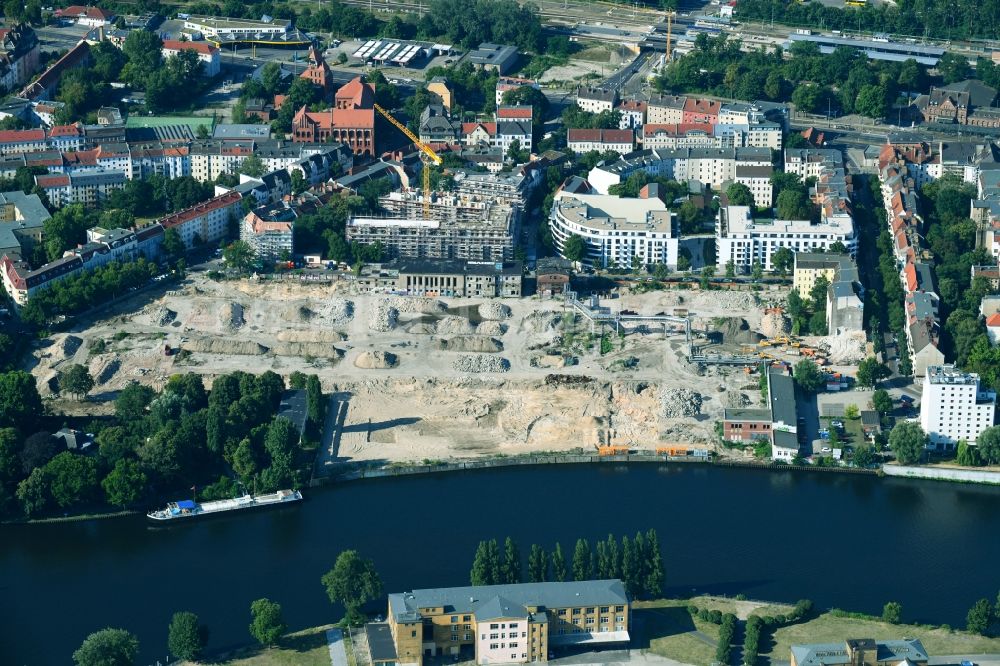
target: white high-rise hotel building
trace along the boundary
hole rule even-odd
[[[920,421],[923,431],[929,435],[931,447],[946,450],[955,448],[961,439],[973,445],[983,430],[993,425],[996,399],[996,392],[981,388],[978,374],[958,371],[953,365],[929,366],[923,388],[920,409]]]

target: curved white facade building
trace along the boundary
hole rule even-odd
[[[550,217],[550,229],[559,255],[565,258],[564,247],[569,237],[575,234],[583,238],[587,247],[582,263],[598,268],[616,267],[627,268],[631,266],[633,256],[638,256],[643,265],[663,263],[673,269],[677,265],[679,238],[675,216],[659,198],[622,198],[610,195],[594,194],[580,194],[561,191],[556,194]]]

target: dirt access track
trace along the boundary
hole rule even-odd
[[[337,460],[349,461],[402,461],[582,449],[610,444],[649,448],[672,442],[708,443],[725,407],[758,404],[757,381],[738,368],[697,367],[686,361],[687,347],[681,330],[636,327],[620,336],[608,330],[602,355],[601,329],[591,332],[590,323],[557,300],[522,299],[514,300],[441,299],[351,294],[350,282],[319,283],[234,281],[216,282],[194,273],[185,282],[162,294],[140,294],[53,337],[36,352],[32,368],[43,394],[67,412],[110,413],[116,392],[134,380],[160,388],[173,373],[203,373],[209,386],[214,376],[236,370],[316,373],[338,400]],[[681,307],[688,309],[695,330],[725,331],[745,343],[761,325],[765,300],[745,292],[673,290],[621,296],[601,304],[651,315]],[[74,403],[51,393],[57,373],[74,363],[86,364],[97,381],[88,403]],[[771,293],[768,300],[784,300],[784,293]]]

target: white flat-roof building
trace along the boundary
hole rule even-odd
[[[722,266],[731,260],[737,268],[749,269],[755,261],[760,261],[765,270],[772,270],[771,258],[774,251],[783,246],[794,252],[827,252],[835,242],[842,242],[852,256],[855,252],[857,243],[853,220],[849,215],[836,215],[825,217],[818,224],[807,220],[794,220],[754,219],[748,206],[730,206],[720,208],[716,226],[717,263]]]
[[[928,366],[923,387],[920,408],[920,425],[929,437],[929,443],[932,448],[947,450],[954,449],[961,439],[973,445],[980,433],[994,423],[996,392],[981,387],[978,374],[961,372],[951,365]]]
[[[291,30],[291,21],[273,18],[269,21],[261,21],[246,19],[237,19],[222,17],[212,17],[201,15],[191,15],[184,19],[184,29],[202,33],[208,39],[227,42],[246,41],[253,41],[260,42],[272,40],[286,43],[288,34]]]
[[[565,257],[564,250],[566,242],[572,234],[582,237],[586,245],[583,263],[597,267],[629,267],[636,255],[644,265],[659,263],[675,268],[677,263],[679,239],[675,216],[659,198],[621,198],[616,196],[599,194],[581,194],[559,191],[556,195],[551,215],[550,227],[554,242],[561,256]]]

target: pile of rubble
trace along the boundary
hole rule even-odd
[[[329,318],[333,326],[342,326],[350,322],[354,316],[354,303],[350,300],[334,298],[327,305],[327,312],[325,313]]]
[[[373,304],[369,317],[369,329],[375,332],[387,332],[395,328],[399,313],[398,309],[390,305],[388,300],[382,299]]]
[[[510,307],[501,303],[494,301],[490,301],[479,305],[478,312],[481,318],[485,320],[496,321],[510,318],[512,314]]]
[[[163,307],[155,310],[151,315],[152,322],[159,326],[166,326],[174,321],[177,316],[176,312],[168,308]]]
[[[688,417],[694,416],[700,413],[703,400],[701,394],[686,388],[668,389],[661,390],[661,401],[663,412],[663,416],[667,418]]]
[[[398,366],[398,357],[393,353],[381,351],[364,351],[354,360],[354,365],[359,368],[366,369],[388,369]]]
[[[397,296],[390,299],[386,299],[386,303],[400,312],[424,314],[437,314],[445,312],[447,308],[446,304],[435,299],[420,297],[403,297]]]
[[[220,319],[222,324],[230,330],[236,330],[242,327],[245,322],[244,313],[244,309],[241,304],[233,302],[225,304],[220,313]]]
[[[456,359],[453,364],[454,369],[461,372],[478,373],[498,373],[507,372],[510,368],[510,363],[506,358],[484,354],[479,355],[463,355]]]
[[[497,321],[482,321],[476,328],[476,333],[480,335],[488,335],[493,336],[502,335],[507,331],[507,326]]]

